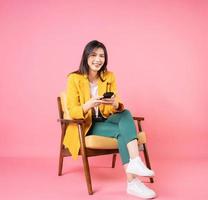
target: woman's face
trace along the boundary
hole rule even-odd
[[[105,61],[105,57],[104,50],[101,48],[94,48],[96,49],[92,49],[94,50],[89,54],[88,59],[89,70],[94,72],[98,72],[101,68],[103,65]]]

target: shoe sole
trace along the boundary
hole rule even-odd
[[[154,177],[154,173],[153,175],[143,175],[133,172],[129,172],[131,171],[126,170],[126,173],[128,173],[140,176],[145,177],[151,177],[149,178]]]
[[[152,199],[156,197],[156,193],[155,195],[144,196],[142,195],[138,195],[136,192],[130,191],[127,190],[127,193],[134,196],[146,199]]]

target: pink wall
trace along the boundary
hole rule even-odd
[[[143,124],[148,135],[150,152],[152,157],[175,157],[208,156],[208,143],[207,136],[208,128],[206,118],[207,113],[208,87],[207,80],[207,42],[208,29],[207,25],[208,1],[140,1],[134,0],[118,1],[84,1],[78,0],[74,1],[62,0],[52,1],[46,0],[12,1],[0,0],[0,59],[1,73],[0,86],[1,90],[0,119],[0,156],[57,156],[60,136],[60,128],[56,120],[58,116],[56,98],[60,91],[65,88],[67,73],[77,68],[85,44],[92,39],[98,39],[105,43],[109,52],[109,69],[115,72],[119,87],[120,95],[128,108],[136,115],[144,116],[146,120]]]

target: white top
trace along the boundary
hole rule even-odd
[[[98,96],[98,87],[97,83],[91,83],[90,81],[90,91],[91,97],[95,97]],[[96,117],[98,117],[98,107],[94,107]]]

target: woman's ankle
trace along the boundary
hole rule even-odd
[[[127,182],[129,183],[133,181],[136,177],[135,175],[131,174],[127,174]]]

